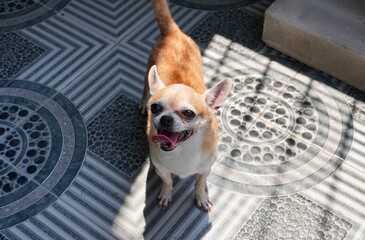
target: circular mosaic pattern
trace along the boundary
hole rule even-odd
[[[41,85],[23,81],[0,81],[0,216],[3,220],[0,224],[0,229],[9,227],[33,216],[48,206],[57,199],[53,195],[60,196],[68,187],[80,168],[86,151],[86,130],[81,116],[73,104],[53,90]]]
[[[30,7],[36,3],[34,0],[17,0],[15,1],[7,0],[4,2],[0,2],[0,13],[11,13],[18,12],[26,8]]]
[[[230,136],[233,136],[241,141],[249,142],[253,144],[264,143],[274,143],[278,142],[282,139],[287,137],[287,131],[291,131],[293,128],[294,113],[288,104],[284,101],[279,100],[272,104],[270,95],[261,94],[261,93],[254,94],[241,94],[234,97],[231,105],[226,105],[223,111],[223,118],[230,118],[229,122],[224,121],[224,125]],[[274,127],[270,127],[262,121],[256,121],[248,133],[251,138],[245,138],[242,131],[245,131],[253,123],[255,115],[259,115],[262,114],[264,118],[281,126],[284,130],[279,130]]]
[[[0,173],[3,173],[0,182],[0,196],[4,196],[15,191],[36,176],[42,168],[45,162],[49,157],[51,141],[50,131],[44,119],[34,111],[20,105],[5,103],[0,103],[0,136],[4,139],[0,145]],[[20,120],[28,116],[30,116],[21,128],[16,125]],[[26,175],[18,174],[13,168],[13,166],[18,166],[23,170]]]
[[[351,145],[343,140],[351,141],[352,137],[352,120],[344,122],[342,115],[351,116],[350,110],[344,98],[340,95],[333,96],[334,92],[318,83],[310,83],[314,85],[309,88],[307,83],[296,80],[291,82],[285,77],[278,74],[277,77],[265,77],[258,75],[240,75],[239,70],[216,77],[213,81],[217,81],[226,77],[231,77],[234,81],[233,89],[230,97],[221,108],[219,114],[221,119],[220,136],[218,150],[224,156],[215,166],[209,179],[213,183],[225,188],[250,195],[259,196],[273,196],[292,193],[308,188],[322,181],[333,173],[340,165],[342,161],[332,155],[339,155],[345,159]]]
[[[55,10],[60,10],[68,4],[70,0],[58,0],[54,1],[50,0],[44,0],[40,3],[34,0],[4,0],[0,2],[0,32],[5,32],[12,31],[23,28],[28,27],[44,20],[57,13]]]
[[[224,149],[228,149],[232,141],[232,137],[240,141],[240,145],[244,148],[250,145],[246,153],[242,155],[239,145],[231,151],[230,156],[236,159],[242,157],[242,161],[254,164],[263,164],[287,161],[294,158],[298,154],[307,149],[308,145],[314,140],[318,126],[318,118],[316,110],[311,100],[303,95],[293,86],[288,86],[288,92],[283,93],[281,98],[273,99],[271,92],[275,92],[275,88],[280,88],[284,85],[279,81],[273,81],[268,78],[255,78],[249,77],[244,79],[244,83],[247,88],[255,91],[251,92],[244,92],[236,95],[230,100],[230,104],[224,106],[222,112],[222,119],[230,121],[223,121],[223,125],[228,134],[223,133],[221,138],[222,142],[220,148],[224,153]],[[304,139],[302,141],[294,140],[290,135],[293,130]],[[244,89],[240,79],[236,79],[235,91]],[[288,103],[292,103],[291,107]],[[263,92],[267,90],[268,93]]]
[[[171,0],[173,3],[184,6],[197,9],[212,10],[223,10],[234,9],[242,7],[258,2],[258,0],[207,0]]]

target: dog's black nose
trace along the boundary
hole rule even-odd
[[[162,127],[171,127],[174,121],[174,118],[170,116],[164,115],[166,116],[162,116],[160,120],[160,123]]]

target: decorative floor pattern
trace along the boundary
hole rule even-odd
[[[213,44],[212,39],[215,37],[223,37],[225,41],[230,43],[228,50],[240,53],[239,52],[247,48],[254,50],[256,50],[263,45],[261,39],[263,19],[255,16],[243,11],[237,10],[232,10],[230,11],[219,11],[211,14],[198,26],[191,32],[190,36],[199,44],[201,48],[205,49],[208,47],[214,49],[219,52],[224,52],[228,49],[220,47],[222,45]]]
[[[241,69],[219,75],[212,81],[228,77],[234,79],[235,83],[229,100],[221,107],[222,126],[219,149],[224,156],[214,170],[211,176],[211,180],[220,186],[235,191],[256,196],[271,196],[287,194],[306,189],[319,183],[332,174],[343,162],[331,156],[341,149],[341,157],[346,158],[353,136],[353,126],[350,109],[343,97],[319,84],[314,82],[309,90],[305,81],[299,78],[292,80],[274,71],[266,76],[248,75],[241,66]],[[329,109],[333,115],[329,116]],[[251,71],[251,67],[245,71]],[[246,64],[250,64],[249,60]]]
[[[311,201],[299,195],[290,195],[283,197],[273,197],[265,199],[263,203],[256,210],[246,224],[240,231],[238,235],[235,239],[266,239],[270,238],[287,239],[331,239],[334,237],[338,239],[344,239],[351,228],[352,224],[345,220],[324,209],[320,206],[315,204]]]
[[[160,186],[160,180],[149,161],[148,150],[145,134],[146,119],[138,111],[148,53],[159,35],[149,0],[135,1],[38,0],[24,1],[0,1],[0,239],[109,239],[350,239],[365,239],[365,157],[362,149],[365,144],[365,102],[364,93],[332,77],[311,68],[266,46],[261,40],[264,11],[273,1],[227,1],[223,5],[213,1],[173,0],[170,4],[172,14],[181,28],[196,40],[202,51],[204,72],[207,87],[228,76],[235,83],[228,99],[220,109],[219,158],[208,179],[208,190],[215,207],[208,215],[194,207],[194,176],[183,179],[174,178],[173,204],[167,209],[159,209],[156,200]]]
[[[88,148],[97,155],[114,166],[122,172],[129,176],[133,176],[140,168],[144,162],[148,153],[146,146],[148,143],[146,133],[146,119],[140,117],[138,105],[133,101],[123,96],[121,96],[111,105],[88,125]]]
[[[42,21],[57,13],[57,11],[61,9],[68,4],[70,0],[31,0],[6,0],[0,2],[0,32],[7,32],[12,31],[30,26]]]
[[[0,79],[4,79],[13,77],[17,73],[28,65],[45,52],[45,50],[19,35],[13,32],[8,33],[4,33],[0,34],[0,48],[2,52],[1,57],[0,75]]]
[[[0,228],[7,228],[32,217],[52,204],[69,186],[82,164],[86,149],[86,132],[82,117],[72,103],[64,97],[48,87],[25,81],[0,81],[0,171],[0,196],[1,202],[0,207],[1,221]]]
[[[193,8],[208,10],[225,10],[238,8],[253,4],[259,1],[255,0],[225,0],[224,2],[217,0],[198,0],[173,0],[172,2],[176,4],[188,7]]]

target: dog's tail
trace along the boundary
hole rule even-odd
[[[169,6],[168,5],[167,0],[152,0],[152,4],[157,21],[161,34],[161,35],[165,35],[171,32],[179,30],[179,28],[173,19],[169,10]]]

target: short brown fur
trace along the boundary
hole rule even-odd
[[[153,65],[157,66],[159,75],[166,86],[179,83],[192,87],[198,93],[203,94],[206,90],[203,78],[203,74],[199,47],[196,44],[190,37],[181,32],[177,25],[173,22],[170,14],[167,8],[165,8],[165,1],[153,0],[153,5],[155,10],[158,23],[161,33],[161,38],[155,45],[152,50],[148,60],[147,69],[149,70]],[[142,100],[146,102],[149,98],[148,77],[148,70],[144,78],[145,86]]]
[[[218,127],[215,111],[226,97],[231,86],[231,82],[226,80],[207,90],[204,83],[200,50],[193,40],[182,32],[172,18],[168,7],[167,0],[151,0],[161,34],[161,39],[154,45],[148,60],[143,96],[141,101],[142,113],[145,114],[148,108],[148,118],[147,133],[149,142],[151,161],[154,165],[157,173],[162,178],[162,187],[158,197],[160,207],[166,207],[171,203],[173,186],[171,176],[172,172],[182,178],[196,173],[195,193],[197,205],[205,211],[210,211],[213,206],[205,189],[207,177],[217,157]],[[162,118],[173,118],[170,124],[178,126],[174,129],[164,128]],[[180,141],[173,142],[170,138],[170,148],[166,143],[156,139],[168,139],[168,135],[178,136]],[[194,108],[194,118],[185,117],[184,112],[192,110],[180,108]],[[151,106],[160,107],[161,112],[152,111]]]
[[[154,65],[157,66],[159,75],[166,86],[180,83],[191,87],[200,94],[204,93],[206,89],[203,79],[203,74],[201,64],[200,51],[191,38],[180,32],[177,35],[176,32],[164,36],[154,47],[149,58],[148,64],[149,68]],[[144,81],[148,81],[148,77],[146,76]]]

